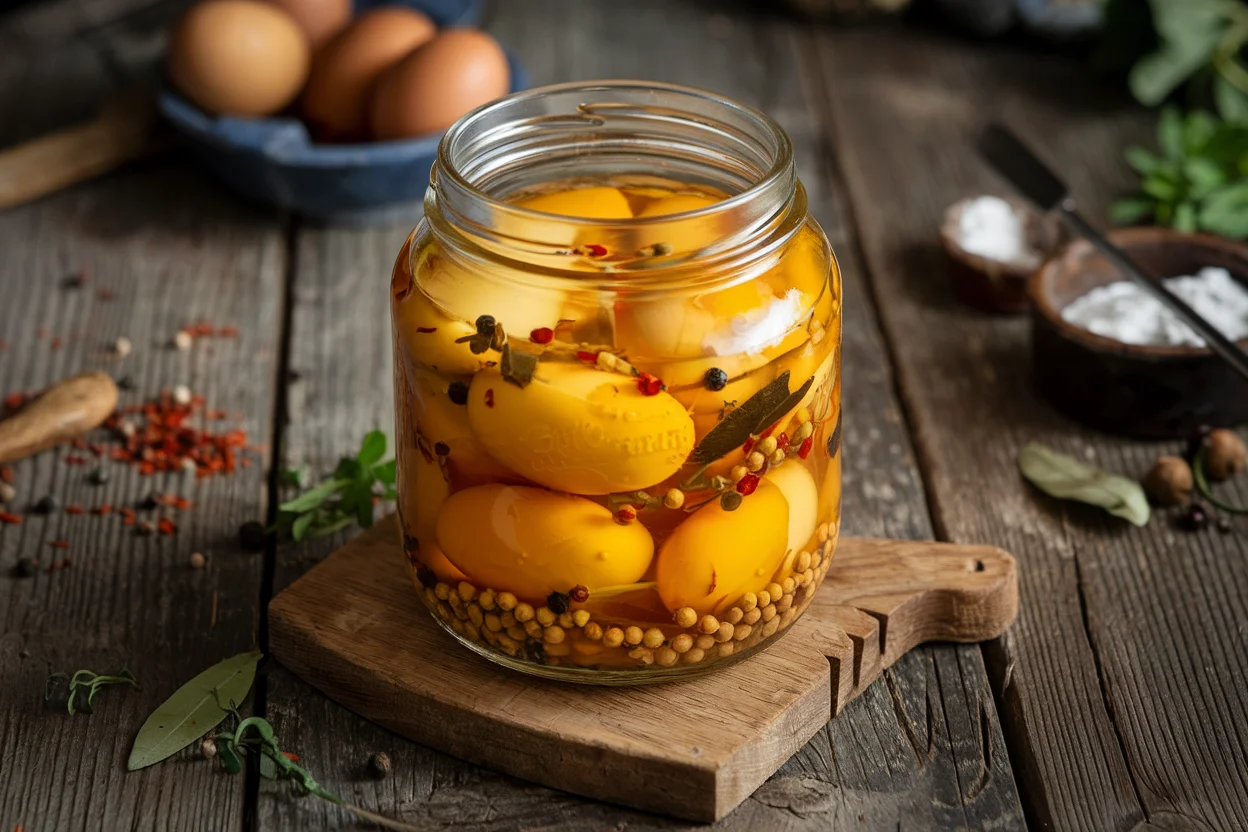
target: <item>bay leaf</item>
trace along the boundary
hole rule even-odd
[[[815,380],[813,375],[797,389],[793,391],[759,421],[753,433],[758,433],[782,418],[799,404],[806,395]]]
[[[126,768],[132,771],[160,762],[199,739],[218,725],[228,713],[221,705],[241,704],[253,685],[258,664],[263,654],[257,649],[225,659],[200,673],[177,690],[149,716],[138,732]]]
[[[514,349],[509,345],[505,344],[501,350],[500,372],[504,379],[523,389],[530,383],[537,368],[539,359],[537,355]]]
[[[1039,443],[1032,442],[1021,448],[1018,457],[1018,465],[1024,477],[1042,491],[1057,498],[1073,500],[1099,507],[1138,526],[1146,526],[1150,517],[1150,508],[1143,489],[1138,482],[1086,464],[1072,457],[1055,451]]]
[[[700,464],[711,463],[744,444],[749,437],[767,424],[763,420],[767,418],[791,398],[789,388],[790,371],[786,371],[752,395],[742,404],[729,412],[725,418],[710,431],[706,435],[689,456],[689,462]]]

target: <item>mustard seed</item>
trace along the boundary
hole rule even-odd
[[[795,567],[798,572],[803,572],[810,568],[811,562],[811,554],[807,551],[803,551],[798,554],[796,560]]]
[[[581,609],[572,613],[572,625],[578,627],[585,627],[590,620],[590,613],[586,610]]]
[[[747,625],[753,625],[761,618],[762,610],[756,607],[744,614],[743,623]]]
[[[538,623],[543,626],[550,626],[555,623],[557,618],[554,612],[547,607],[543,607],[535,611],[535,616]]]
[[[524,623],[524,627],[526,634],[533,638],[538,639],[542,638],[543,634],[543,628],[536,620],[529,620]]]
[[[473,641],[480,641],[480,633],[478,628],[472,622],[468,621],[463,623],[463,631],[466,638]]]
[[[728,610],[724,617],[724,620],[729,623],[734,625],[740,622],[744,616],[744,612],[738,607],[733,607]]]
[[[777,614],[777,610],[775,605],[770,605],[762,609],[761,619],[764,623],[769,622],[774,619]]]
[[[676,651],[669,647],[660,647],[655,654],[655,660],[658,665],[665,667],[669,667],[675,664],[679,657]]]
[[[447,584],[440,582],[435,585],[435,594],[439,600],[445,601],[449,597],[450,589]]]
[[[648,648],[642,647],[638,647],[629,653],[630,658],[638,659],[644,665],[650,665],[654,663],[654,652]]]
[[[473,625],[479,628],[484,625],[484,616],[479,607],[475,604],[470,604],[468,608],[468,615]]]
[[[705,634],[697,637],[695,641],[695,648],[699,648],[703,650],[707,650],[713,648],[716,643],[713,635]]]
[[[643,639],[643,644],[648,647],[653,649],[661,646],[665,640],[665,636],[661,630],[657,628],[649,628],[644,632]]]
[[[757,472],[761,470],[766,461],[765,455],[755,450],[747,457],[745,465],[749,472]]]
[[[497,594],[497,603],[500,609],[507,611],[513,611],[517,606],[517,600],[514,594],[507,592],[502,592]]]
[[[518,642],[522,642],[526,638],[527,633],[524,627],[520,624],[512,624],[505,629],[508,637]]]
[[[424,591],[424,596],[428,604],[432,607],[436,607],[438,600],[436,595],[432,587],[427,587]]]
[[[713,615],[707,614],[701,618],[699,628],[703,634],[712,634],[718,630],[719,626],[719,622]]]
[[[773,618],[764,623],[762,632],[764,637],[770,637],[779,629],[780,623],[780,618]]]
[[[678,489],[672,488],[665,493],[663,500],[665,506],[669,509],[679,509],[683,507],[685,499],[684,493]]]
[[[772,583],[767,586],[767,591],[774,604],[784,595],[784,590],[778,583]]]
[[[729,479],[734,483],[740,482],[746,476],[751,472],[745,465],[737,465],[730,470]]]
[[[818,542],[823,543],[829,539],[829,526],[826,522],[818,526],[816,531]]]
[[[808,568],[802,572],[802,578],[803,586],[810,586],[815,580],[814,570],[812,568]]]
[[[484,622],[485,626],[488,630],[496,633],[501,632],[504,628],[500,618],[497,614],[491,613],[484,614]]]
[[[545,629],[544,636],[544,642],[551,644],[560,644],[566,639],[566,632],[560,625],[554,625]]]
[[[677,610],[674,616],[675,623],[682,628],[688,628],[694,626],[698,620],[696,611],[689,607],[682,607]]]
[[[476,596],[476,588],[468,582],[460,582],[458,585],[457,590],[460,597],[463,601],[470,601]]]
[[[483,610],[490,611],[494,609],[496,604],[496,596],[493,590],[488,588],[483,590],[478,599],[478,602]]]
[[[644,634],[641,628],[634,625],[627,627],[624,631],[624,640],[627,644],[634,645],[642,644]]]
[[[597,641],[603,638],[604,634],[601,626],[596,622],[591,621],[583,626],[583,635],[592,641]]]
[[[714,635],[716,641],[721,643],[730,641],[734,635],[735,629],[734,625],[726,621],[721,623]]]
[[[686,633],[682,633],[673,638],[671,644],[672,649],[679,653],[685,653],[693,648],[693,637]]]
[[[737,641],[743,641],[751,635],[753,629],[751,625],[742,623],[741,625],[737,626],[733,635],[733,639]]]
[[[699,663],[705,658],[705,652],[703,648],[695,647],[683,654],[683,659],[686,663],[693,664]]]
[[[527,603],[521,602],[516,605],[514,609],[514,614],[517,621],[521,623],[525,623],[533,619],[535,612],[532,606]]]
[[[778,444],[776,437],[769,436],[759,442],[755,449],[763,456],[768,458],[777,450]]]
[[[617,627],[610,627],[605,632],[602,637],[603,644],[608,647],[616,647],[621,645],[624,640],[624,631]]]
[[[513,612],[503,612],[500,617],[500,620],[504,628],[509,628],[517,623],[517,621]]]
[[[193,343],[193,339],[190,333],[184,330],[179,330],[172,339],[172,344],[178,351],[185,351],[190,349]]]
[[[560,626],[566,629],[569,629],[575,626],[573,617],[570,612],[565,612],[558,615],[557,622]]]
[[[731,655],[735,650],[735,645],[730,641],[718,645],[717,652],[719,657],[726,657]]]
[[[761,608],[765,608],[771,604],[771,595],[767,590],[763,590],[758,593],[758,606]]]

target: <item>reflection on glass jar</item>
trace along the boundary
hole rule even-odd
[[[444,137],[426,200],[426,217],[398,255],[392,278],[399,491],[406,554],[416,588],[436,619],[462,643],[504,665],[549,677],[610,685],[661,680],[702,672],[767,644],[800,617],[825,575],[838,537],[840,505],[840,277],[825,236],[808,213],[785,133],[764,115],[701,91],[632,81],[546,87],[499,101],[467,116]]]

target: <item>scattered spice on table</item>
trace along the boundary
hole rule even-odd
[[[23,519],[21,516],[8,512],[0,512],[0,523],[4,523],[14,525],[18,525],[22,523]]]
[[[13,569],[14,576],[18,578],[29,578],[34,576],[38,570],[38,561],[29,557],[23,557],[18,560]]]
[[[8,482],[0,480],[0,504],[5,504],[10,503],[16,498],[16,488]]]
[[[70,543],[65,540],[53,540],[47,542],[47,545],[52,548],[61,549],[67,549],[70,547]]]
[[[70,504],[65,507],[65,513],[72,515],[80,515],[84,513],[84,510],[82,506],[75,504]]]

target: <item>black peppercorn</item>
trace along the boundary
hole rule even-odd
[[[704,384],[707,389],[714,391],[719,391],[725,388],[728,382],[728,375],[722,368],[712,367],[705,372],[704,379]]]
[[[135,388],[135,384],[131,376],[126,375],[116,380],[116,385],[120,390],[129,391],[133,390]]]
[[[448,456],[450,452],[449,446],[443,442],[437,442],[434,447],[435,455],[443,457]]]
[[[377,779],[383,779],[388,776],[391,770],[392,766],[389,756],[384,752],[376,752],[369,757],[368,764],[368,768],[371,775]]]
[[[40,514],[50,514],[59,509],[60,505],[58,500],[53,495],[46,495],[38,500],[34,505],[34,510]]]
[[[1230,522],[1227,518],[1222,517],[1217,520],[1216,527],[1219,532],[1223,534],[1230,534],[1233,530],[1232,524]]]
[[[105,485],[109,480],[109,475],[107,471],[101,468],[97,468],[90,472],[88,476],[88,482],[93,485],[100,486]]]
[[[248,521],[239,527],[239,538],[241,547],[246,551],[253,552],[259,552],[264,550],[268,536],[264,525],[256,521]]]
[[[557,592],[552,592],[546,599],[547,605],[551,611],[557,615],[567,612],[569,607],[569,596],[563,593]]]
[[[492,336],[495,330],[496,322],[494,317],[490,315],[482,315],[477,318],[475,323],[477,334],[484,336]]]
[[[13,569],[13,575],[18,578],[26,578],[33,577],[37,571],[37,565],[33,559],[28,557],[25,557],[18,560]]]
[[[467,385],[462,382],[454,382],[449,385],[448,391],[448,395],[452,403],[459,405],[467,405],[468,397],[469,390]]]
[[[1207,527],[1209,518],[1207,511],[1201,503],[1193,501],[1178,515],[1178,524],[1181,529],[1188,531],[1200,531]]]
[[[437,584],[438,580],[436,575],[431,568],[423,564],[418,564],[416,571],[416,577],[422,587],[431,588]]]

